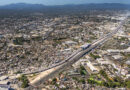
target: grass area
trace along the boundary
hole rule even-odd
[[[85,84],[86,82],[87,81],[83,78],[80,78],[80,79],[76,77],[73,77],[71,78],[79,83]]]
[[[112,81],[108,76],[104,70],[100,70],[99,74],[100,73],[107,81]]]
[[[94,84],[101,86],[104,86],[110,88],[123,87],[130,88],[130,81],[128,80],[125,81],[120,78],[121,77],[116,77],[112,79],[110,79],[104,70],[102,70],[98,73],[100,73],[100,75],[104,77],[107,81],[101,80],[97,80],[96,81],[95,76],[91,75],[89,79],[87,80],[89,84],[95,85]]]
[[[87,43],[92,43],[92,41],[91,40],[87,40]]]
[[[87,80],[89,84],[96,84],[102,86],[103,82],[103,81],[94,80],[94,78],[90,77],[92,78],[90,78]]]
[[[90,56],[95,59],[100,58],[102,58],[98,55],[95,55],[91,53],[90,52]]]

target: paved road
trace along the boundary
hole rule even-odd
[[[122,26],[125,22],[127,18],[127,17],[122,21],[121,21],[120,25],[112,32],[102,37],[95,42],[92,43],[90,47],[84,50],[80,49],[78,50],[69,57],[62,62],[59,63],[47,69],[43,70],[41,70],[29,73],[24,73],[26,74],[37,73],[41,72],[42,73],[38,76],[37,77],[37,78],[30,82],[31,85],[36,86],[40,85],[42,83],[50,78],[54,77],[56,75],[60,72],[69,67],[74,63],[80,59],[80,58],[89,53],[96,48],[104,43],[109,39],[120,30]]]

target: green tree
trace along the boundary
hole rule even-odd
[[[28,87],[29,85],[29,81],[27,77],[28,76],[22,75],[20,75],[22,76],[18,79],[23,82],[22,83],[21,87],[24,88]]]
[[[53,85],[56,84],[57,80],[56,78],[53,78],[52,83]]]
[[[85,68],[83,67],[85,66],[80,66],[80,74],[82,75],[86,75],[87,73]]]
[[[126,81],[126,87],[129,88],[130,88],[130,81]]]
[[[99,55],[95,55],[91,53],[90,52],[90,56],[95,59],[100,58],[100,56]]]
[[[80,79],[79,82],[82,82],[80,83],[85,84],[86,83],[84,79]]]

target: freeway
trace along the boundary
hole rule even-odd
[[[71,55],[67,58],[61,62],[51,66],[51,67],[46,68],[48,69],[41,69],[31,72],[21,73],[25,75],[36,73],[39,73],[50,69],[63,64],[69,60],[83,50],[80,48],[74,52],[73,53],[72,55]],[[102,44],[105,42],[106,40],[107,42],[107,38],[108,40],[111,36],[112,38],[112,35],[118,32],[118,29],[119,31],[121,27],[125,22],[128,16],[125,17],[125,18],[116,29],[117,30],[115,30],[112,32],[108,34],[103,36],[94,42],[90,44],[93,45],[95,45],[99,43]],[[102,40],[102,43],[101,42]]]
[[[57,64],[55,64],[55,65],[43,70],[39,70],[34,72],[28,73],[24,73],[27,74],[37,73],[41,72],[40,75],[38,75],[35,79],[30,82],[30,85],[37,86],[39,85],[48,79],[53,77],[60,72],[69,67],[74,63],[80,59],[80,58],[89,53],[93,50],[99,46],[100,46],[104,43],[109,39],[120,30],[122,26],[125,22],[128,16],[127,15],[123,21],[121,21],[121,22],[117,28],[112,32],[102,37],[96,41],[91,44],[90,47],[89,47],[85,49],[84,50],[80,48],[81,49],[79,49],[75,52],[69,57],[63,61]]]

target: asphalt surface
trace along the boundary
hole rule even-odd
[[[55,64],[55,65],[43,70],[40,70],[28,73],[23,73],[26,74],[40,73],[40,75],[36,77],[37,78],[30,82],[31,85],[36,86],[37,86],[39,85],[50,78],[54,77],[56,75],[62,71],[69,67],[77,61],[82,57],[87,54],[91,52],[93,50],[99,46],[100,46],[104,43],[109,39],[120,30],[122,26],[125,22],[127,18],[126,16],[125,19],[122,21],[121,22],[119,26],[112,32],[102,37],[95,42],[92,43],[90,47],[84,50],[80,48],[81,49],[79,49],[75,52],[69,57],[63,61],[57,64]]]

